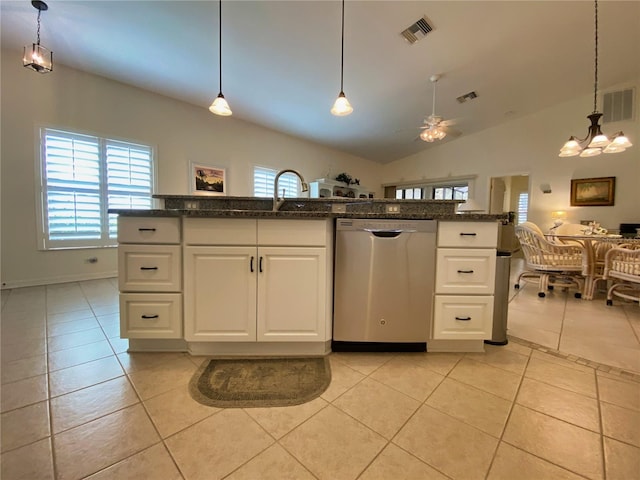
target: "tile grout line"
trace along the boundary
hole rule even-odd
[[[490,473],[494,463],[500,446],[503,441],[503,437],[515,406],[518,395],[525,377],[525,374],[531,360],[531,350],[527,357],[527,361],[524,368],[521,373],[517,388],[515,392],[506,418],[503,426],[490,462],[486,473],[485,474],[485,479],[487,479],[489,474]]]
[[[601,466],[602,470],[603,480],[607,480],[607,475],[606,460],[604,444],[604,433],[602,413],[602,409],[600,395],[598,375],[594,369],[597,403],[598,413],[598,417],[600,432],[599,438],[600,440],[600,446],[602,458],[602,462]]]

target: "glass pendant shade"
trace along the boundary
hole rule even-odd
[[[611,145],[622,148],[628,148],[632,146],[634,146],[622,132],[618,132],[614,138],[613,139]]]
[[[601,148],[587,148],[580,153],[580,157],[591,157],[596,156],[601,154]]]
[[[35,43],[24,46],[23,61],[23,66],[31,69],[39,73],[47,73],[53,71],[53,53],[46,48],[38,44]]]
[[[220,92],[212,104],[209,108],[211,112],[217,115],[224,116],[229,116],[233,114],[226,100],[221,92]]]
[[[345,95],[344,92],[340,92],[340,93],[331,109],[331,114],[338,116],[344,116],[348,115],[354,111],[351,105]]]
[[[605,147],[611,142],[608,139],[604,134],[600,133],[600,134],[596,135],[590,143],[589,142],[588,148]]]

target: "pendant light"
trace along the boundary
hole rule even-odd
[[[611,139],[604,135],[598,122],[602,116],[597,110],[598,70],[598,0],[595,0],[595,53],[594,76],[594,108],[593,113],[587,116],[591,123],[589,127],[587,136],[582,140],[572,135],[561,149],[559,156],[564,157],[576,156],[587,157],[595,156],[601,153],[620,153],[633,145],[621,131],[614,134]]]
[[[345,116],[350,114],[354,111],[352,107],[345,95],[343,89],[344,56],[344,10],[345,0],[342,0],[342,22],[341,45],[341,81],[340,92],[331,110],[331,113],[336,116]]]
[[[40,41],[41,12],[48,10],[48,6],[44,1],[36,0],[32,0],[32,6],[38,10],[37,23],[37,42],[24,46],[23,57],[23,66],[31,69],[39,73],[47,73],[53,71],[53,53],[45,47],[41,46]]]
[[[222,116],[231,116],[232,112],[222,92],[222,4],[221,6],[222,0],[219,0],[219,93],[209,108],[212,113]]]

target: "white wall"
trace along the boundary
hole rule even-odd
[[[146,91],[58,65],[51,74],[40,75],[21,67],[21,52],[2,51],[1,79],[2,88],[1,105],[1,274],[3,287],[25,286],[115,275],[117,268],[116,249],[38,251],[36,245],[36,192],[34,179],[37,151],[37,130],[39,126],[48,126],[150,144],[156,148],[157,172],[157,194],[188,194],[188,166],[191,161],[227,168],[227,195],[238,196],[252,196],[253,182],[252,171],[255,164],[276,168],[297,168],[308,181],[325,176],[330,169],[333,175],[345,171],[360,179],[362,184],[379,190],[381,165],[235,119],[218,117],[207,111],[208,104],[201,107],[181,102]],[[88,257],[98,257],[98,262],[94,264],[85,262]]]
[[[550,212],[564,209],[568,214],[567,222],[578,223],[580,219],[594,219],[609,229],[618,229],[620,222],[640,223],[640,78],[634,82],[620,87],[636,86],[636,120],[603,125],[603,131],[608,134],[623,130],[634,146],[624,152],[587,158],[576,157],[558,158],[559,149],[571,134],[582,138],[586,135],[589,122],[586,116],[591,113],[592,97],[579,98],[475,134],[461,137],[450,143],[446,143],[383,166],[382,177],[385,184],[400,182],[476,174],[474,199],[487,209],[489,200],[490,178],[510,175],[529,174],[530,200],[529,219],[544,229],[551,225]],[[570,207],[570,179],[616,176],[615,206],[606,207]],[[551,184],[552,194],[541,194],[540,185],[546,183]]]

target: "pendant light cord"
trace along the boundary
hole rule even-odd
[[[597,100],[598,78],[598,0],[595,0],[595,53],[594,76],[594,104],[593,113],[597,113]]]
[[[42,9],[38,8],[37,25],[37,45],[40,45],[40,36],[41,18],[41,10]]]
[[[343,81],[344,59],[344,14],[345,0],[342,0],[342,16],[341,39],[341,83],[340,92],[343,93]]]
[[[219,0],[219,88],[221,94],[222,92],[222,0]]]

